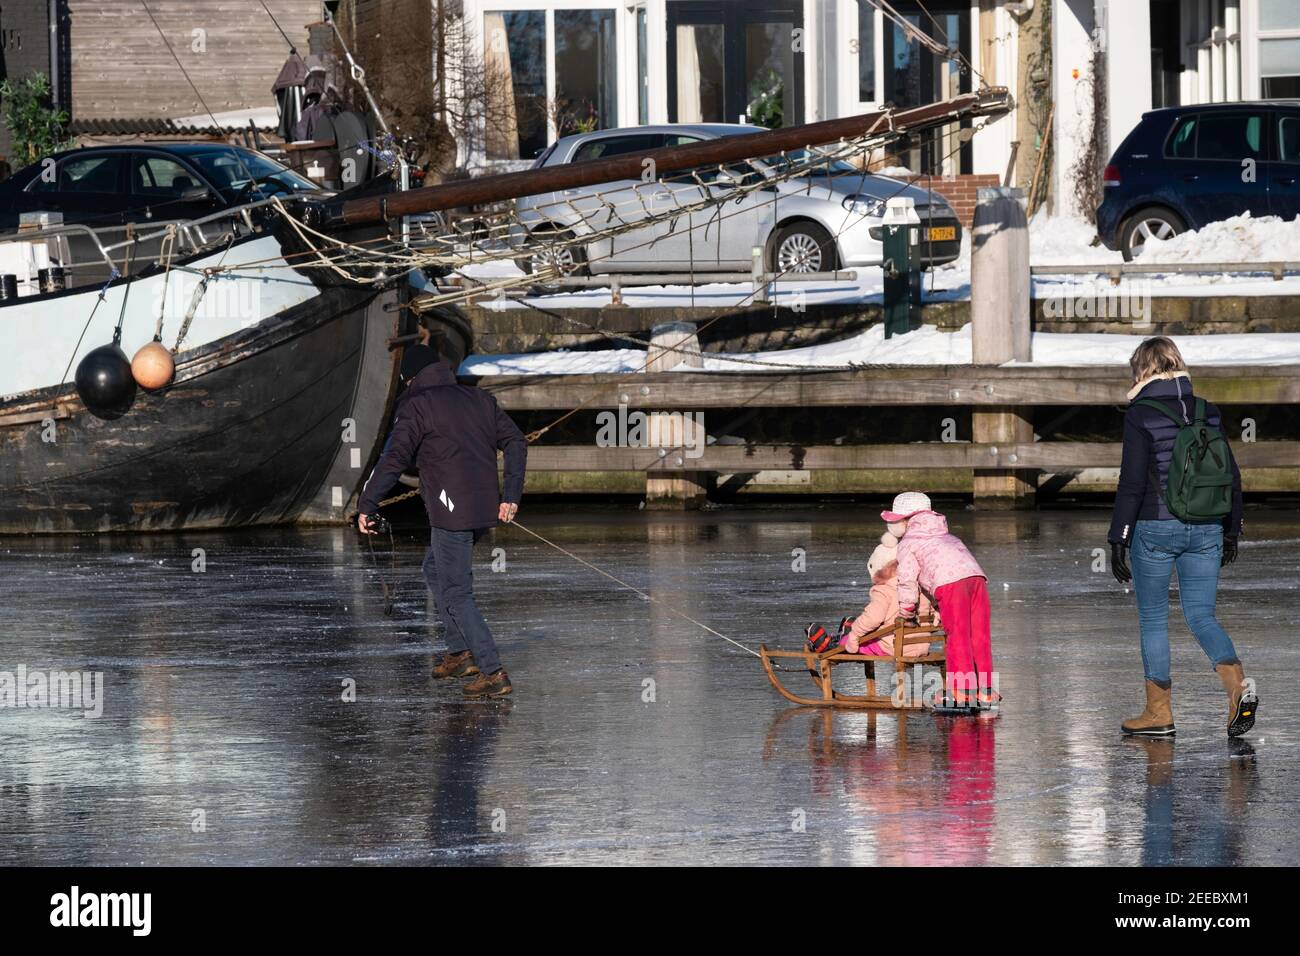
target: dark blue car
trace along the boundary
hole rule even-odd
[[[1115,152],[1104,172],[1105,195],[1096,215],[1098,235],[1108,248],[1121,250],[1126,261],[1134,258],[1148,237],[1165,238],[1246,212],[1256,217],[1272,215],[1291,220],[1300,215],[1300,100],[1209,104],[1161,109],[1147,113]]]

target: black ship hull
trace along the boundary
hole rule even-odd
[[[317,296],[251,328],[182,354],[173,383],[156,392],[139,391],[128,413],[109,421],[91,415],[68,388],[51,388],[0,404],[0,533],[53,533],[186,530],[343,519],[356,496],[383,437],[394,386],[396,356],[386,343],[398,330],[399,312],[385,308],[397,295],[360,286],[330,285]]]

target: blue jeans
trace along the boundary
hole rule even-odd
[[[431,543],[423,564],[425,577],[436,603],[438,615],[444,626],[446,643],[451,654],[469,650],[482,673],[491,674],[503,667],[492,635],[474,600],[472,574],[472,548],[483,531],[453,531],[435,528],[431,532]]]
[[[1135,525],[1131,553],[1131,567],[1138,608],[1142,654],[1146,679],[1167,687],[1170,682],[1170,650],[1168,634],[1169,588],[1172,573],[1177,568],[1180,602],[1187,626],[1214,665],[1238,662],[1234,646],[1215,616],[1217,585],[1223,546],[1223,529],[1220,523],[1190,523],[1175,519],[1161,520],[1138,520]]]

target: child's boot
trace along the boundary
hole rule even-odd
[[[829,635],[821,625],[814,623],[810,623],[805,630],[807,648],[815,653],[820,654],[825,652],[835,645],[836,639]]]
[[[1175,732],[1171,703],[1171,687],[1164,687],[1148,679],[1145,683],[1146,693],[1146,705],[1140,716],[1122,722],[1122,732],[1127,735],[1162,736],[1173,736]]]
[[[1259,703],[1258,698],[1246,685],[1243,669],[1240,663],[1216,665],[1216,670],[1228,695],[1228,713],[1227,736],[1236,737],[1243,735],[1253,727],[1256,712]]]

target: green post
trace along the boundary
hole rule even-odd
[[[883,306],[885,338],[915,330],[921,326],[920,309],[921,271],[919,238],[920,221],[910,197],[895,197],[888,201],[882,227],[882,266],[884,274]]]

